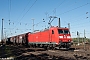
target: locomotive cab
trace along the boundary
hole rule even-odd
[[[69,29],[67,28],[60,28],[58,29],[59,41],[59,48],[69,48],[71,45],[71,41],[72,41]]]

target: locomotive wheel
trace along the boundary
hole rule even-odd
[[[55,46],[57,46],[53,44],[52,46],[52,50],[55,50]]]
[[[48,45],[47,48],[48,51],[50,49],[50,45]]]
[[[26,39],[22,40],[22,45],[26,45],[26,40],[24,40]]]

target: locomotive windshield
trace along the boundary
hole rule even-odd
[[[69,31],[70,30],[66,30],[58,29],[58,33],[61,34],[70,34]]]

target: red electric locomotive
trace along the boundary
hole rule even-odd
[[[70,33],[69,28],[53,27],[48,28],[50,29],[46,29],[43,31],[36,32],[32,33],[29,33],[27,36],[28,44],[30,45],[37,46],[46,47],[51,48],[49,47],[56,48],[54,47],[65,48],[70,48],[70,47],[72,43],[71,44],[72,41]]]

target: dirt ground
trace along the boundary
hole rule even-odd
[[[72,49],[66,50],[62,49],[58,50],[45,50],[42,48],[28,48],[21,46],[6,45],[4,45],[2,46],[1,44],[0,49],[0,60],[90,60],[90,45],[86,44],[87,45],[78,45],[80,46],[76,45],[78,46],[73,45],[71,48]]]

